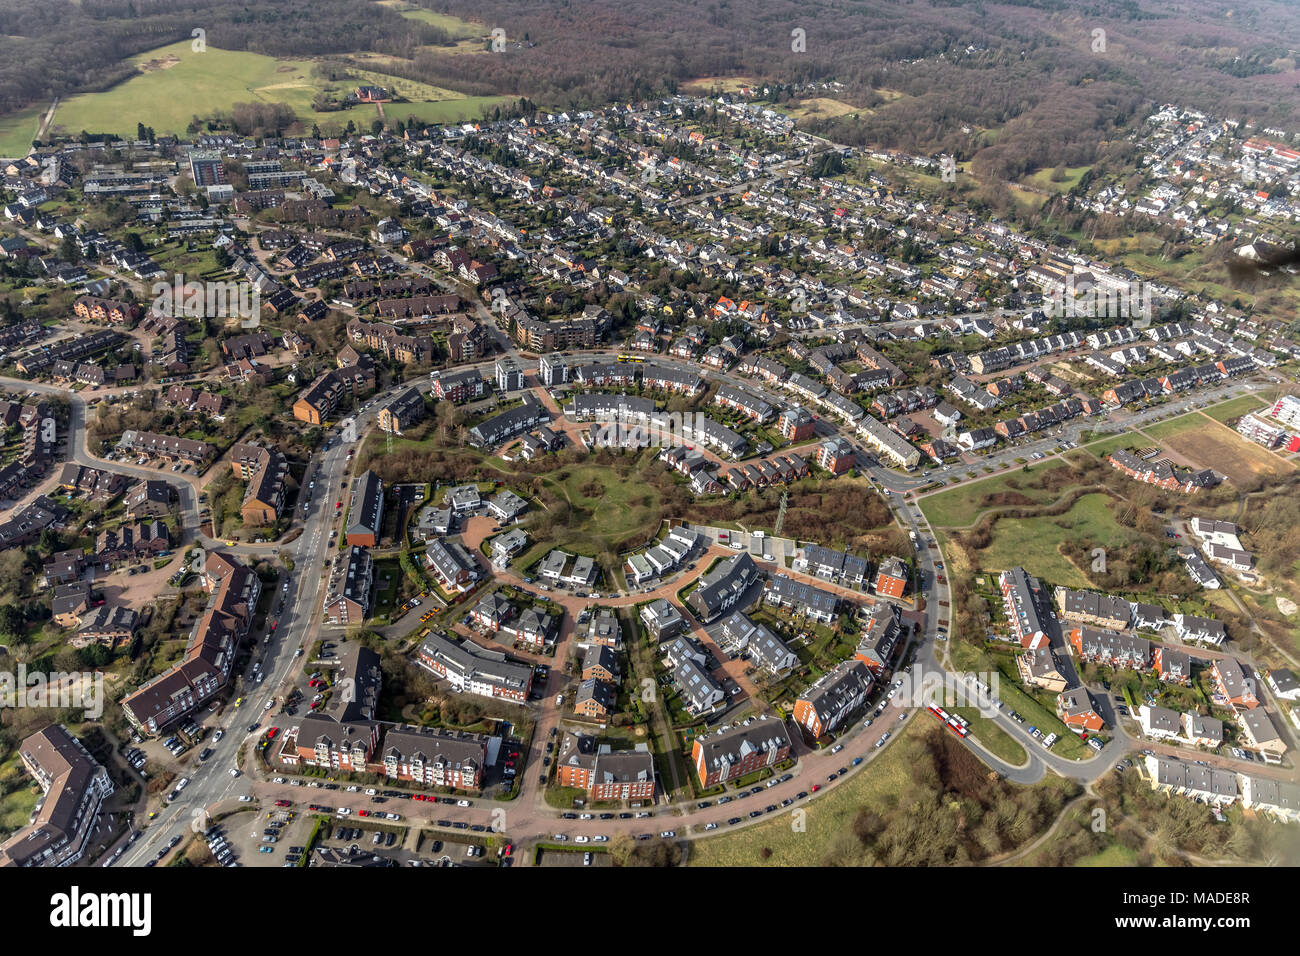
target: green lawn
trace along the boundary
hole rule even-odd
[[[350,119],[363,129],[379,116],[376,106],[368,105],[332,112],[315,112],[311,100],[322,91],[341,98],[354,85],[344,81],[332,82],[316,74],[314,62],[307,59],[279,59],[258,54],[223,50],[210,46],[203,52],[194,52],[187,40],[132,57],[141,74],[102,92],[72,95],[60,103],[54,118],[54,131],[74,134],[82,130],[134,136],[139,121],[162,133],[184,135],[193,115],[206,116],[217,110],[227,111],[237,102],[286,103],[304,124],[318,123],[324,131],[339,131]],[[438,101],[386,104],[385,113],[394,119],[414,115],[432,122],[479,118],[483,107],[506,101],[504,97],[470,97],[376,72],[360,71],[360,77],[393,88],[410,87],[403,94]],[[34,117],[22,113],[7,120],[0,133],[16,143],[24,137],[29,142],[35,129]]]
[[[1136,444],[1144,444],[1142,438],[1134,433],[1125,432],[1107,437],[1083,446],[1085,450],[1099,459],[1103,459],[1109,454],[1117,449],[1126,448]]]
[[[811,802],[774,815],[767,821],[692,842],[688,865],[699,867],[779,866],[807,866],[820,864],[837,844],[853,840],[853,823],[862,809],[884,812],[912,800],[918,789],[912,775],[914,756],[923,736],[935,729],[931,719],[913,718],[880,755],[866,764],[845,782],[819,795]],[[1040,788],[1061,788],[1071,786],[1060,778],[1050,776],[1034,786]],[[802,808],[806,813],[804,831],[795,830],[792,810]]]
[[[1025,184],[1036,188],[1053,192],[1066,193],[1078,184],[1082,177],[1091,167],[1087,166],[1079,167],[1068,167],[1064,170],[1065,178],[1059,182],[1052,181],[1053,169],[1043,169],[1027,177],[1023,180]]]
[[[1229,419],[1236,418],[1264,407],[1267,403],[1255,395],[1244,395],[1237,398],[1220,403],[1205,410],[1205,414],[1222,423],[1226,423]]]
[[[425,23],[441,29],[454,39],[463,39],[486,36],[490,31],[481,24],[476,24],[460,19],[449,14],[439,13],[416,6],[403,0],[378,0],[379,5],[389,7],[407,18]]]
[[[0,158],[17,158],[27,155],[44,112],[48,105],[36,106],[0,117]]]
[[[1023,747],[992,720],[981,715],[978,707],[958,707],[951,710],[970,722],[970,732],[988,752],[1012,765],[1020,766],[1026,762],[1027,756]]]
[[[1058,496],[1059,492],[1050,492],[1034,487],[1034,476],[1042,472],[1062,467],[1066,464],[1058,459],[1030,467],[1028,472],[1017,469],[986,479],[967,482],[951,490],[920,499],[920,507],[931,524],[937,527],[964,527],[975,521],[986,496],[1010,490],[1007,480],[1016,479],[1021,487],[1014,490],[1037,503],[1045,503]]]
[[[818,795],[806,808],[806,832],[794,832],[790,812],[782,812],[769,821],[693,842],[688,865],[701,867],[814,865],[821,860],[832,843],[848,830],[859,808],[892,801],[911,786],[910,768],[905,741],[914,741],[931,728],[927,722],[916,719],[911,721],[881,755],[863,767],[845,783],[836,786],[831,792]],[[765,847],[772,851],[768,860],[761,859],[760,852]]]
[[[1190,430],[1208,425],[1200,412],[1190,412],[1156,424],[1143,427],[1142,432],[1154,439],[1164,440],[1178,435]]]
[[[1099,493],[1082,495],[1064,515],[1023,520],[1001,520],[996,523],[990,545],[980,553],[979,566],[989,569],[1004,568],[1020,565],[1032,569],[1033,573],[1054,583],[1075,587],[1089,587],[1089,581],[1060,553],[1059,546],[1063,541],[1084,538],[1108,542],[1114,547],[1121,548],[1140,537],[1117,523],[1110,509],[1110,496]]]
[[[30,786],[25,786],[0,798],[0,834],[8,835],[26,826],[40,797],[40,793]]]

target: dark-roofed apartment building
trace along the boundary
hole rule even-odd
[[[354,479],[348,515],[348,526],[346,532],[346,541],[351,546],[377,547],[380,538],[384,511],[384,488],[379,476],[370,469]]]
[[[708,788],[780,763],[791,755],[792,744],[784,722],[771,716],[746,721],[741,725],[722,729],[706,736],[695,737],[692,748],[692,759],[701,787]]]
[[[412,782],[425,787],[444,787],[460,790],[481,790],[489,737],[483,735],[403,725],[386,730],[381,751],[384,774],[390,779]]]
[[[128,516],[133,518],[166,516],[171,510],[172,488],[166,481],[148,479],[140,481],[129,489],[124,500]]]
[[[526,394],[523,404],[499,413],[471,428],[469,432],[470,443],[479,448],[493,447],[521,433],[550,422],[550,414],[543,405],[535,400],[530,394]]]
[[[739,554],[725,560],[714,570],[700,580],[699,585],[687,598],[687,602],[700,619],[707,623],[736,604],[745,591],[759,576],[759,569],[749,554]]]
[[[306,765],[347,772],[365,772],[379,737],[380,725],[375,718],[382,682],[379,657],[373,650],[355,641],[346,641],[339,647],[335,681],[337,686],[349,690],[333,694],[319,711],[308,714],[287,731],[278,755],[280,762],[289,766]]]
[[[640,616],[652,638],[661,643],[671,640],[679,635],[685,627],[684,619],[678,609],[664,598],[658,598],[641,608]]]
[[[148,432],[125,430],[117,446],[137,454],[189,462],[197,464],[207,460],[213,456],[214,450],[213,446],[205,442]]]
[[[1011,637],[1026,648],[1034,648],[1048,641],[1043,626],[1042,619],[1046,606],[1045,594],[1038,580],[1025,572],[1023,568],[1017,567],[1002,572],[999,579],[1007,619],[1010,627]]]
[[[247,484],[240,512],[243,522],[250,526],[271,524],[278,518],[285,499],[288,464],[281,452],[254,444],[241,442],[232,446],[230,456],[233,473]]]
[[[798,658],[781,639],[763,624],[754,622],[741,611],[733,611],[722,623],[716,633],[723,650],[738,653],[745,650],[755,665],[762,667],[774,675],[783,675],[798,665]]]
[[[1118,597],[1085,590],[1073,590],[1058,586],[1055,592],[1056,604],[1064,619],[1116,630],[1127,630],[1132,618],[1132,609],[1128,601]]]
[[[113,792],[114,787],[106,769],[95,761],[86,748],[61,725],[52,724],[22,741],[18,748],[23,764],[42,789],[44,796],[34,819],[0,845],[0,867],[69,866],[80,861],[93,833],[103,802]]]
[[[801,614],[823,623],[829,624],[835,620],[840,600],[837,595],[783,575],[775,575],[768,583],[763,597],[767,603],[785,608],[797,614]]]
[[[468,641],[457,641],[434,631],[422,642],[417,652],[416,662],[438,676],[447,680],[456,691],[521,702],[526,701],[534,673],[532,666],[510,660],[503,652],[489,650]]]
[[[594,738],[584,735],[567,734],[562,742],[556,761],[558,785],[585,790],[590,800],[647,801],[653,799],[655,790],[654,760],[646,744],[638,744],[633,750],[616,752],[607,744],[597,744]]]
[[[793,711],[794,720],[814,740],[839,728],[857,710],[865,704],[874,681],[871,671],[859,660],[845,661],[823,676],[797,699]]]
[[[872,607],[868,622],[855,649],[854,658],[866,664],[873,672],[880,673],[888,668],[905,632],[902,623],[899,606],[884,602],[879,602]]]
[[[191,713],[222,689],[228,681],[239,643],[251,629],[253,612],[261,593],[261,583],[254,572],[223,551],[208,553],[203,575],[203,585],[212,593],[204,613],[194,627],[186,652],[178,662],[122,700],[123,711],[131,723],[145,734],[154,735],[173,722]]]
[[[387,403],[379,410],[376,421],[380,430],[398,436],[424,418],[425,412],[425,404],[423,396],[417,388],[409,388]]]
[[[369,613],[371,588],[373,583],[373,561],[368,551],[351,545],[346,556],[336,560],[330,574],[324,605],[325,617],[333,624],[360,624]]]
[[[808,573],[826,580],[852,587],[861,587],[868,572],[868,563],[866,559],[854,554],[823,547],[815,544],[809,544],[804,546],[804,558],[807,563]]]

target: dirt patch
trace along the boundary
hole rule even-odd
[[[1222,473],[1234,484],[1243,485],[1260,476],[1276,476],[1290,471],[1294,466],[1264,449],[1241,438],[1229,429],[1214,423],[1214,427],[1206,427],[1176,435],[1165,440],[1165,447],[1176,454]]]
[[[142,62],[137,66],[142,73],[149,73],[161,70],[169,69],[179,64],[181,60],[178,56],[170,55],[166,57],[156,58]]]

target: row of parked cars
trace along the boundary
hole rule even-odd
[[[165,845],[157,852],[154,858],[152,858],[145,863],[145,867],[147,868],[156,866],[172,849],[180,843],[182,836],[177,834]]]
[[[210,851],[219,864],[226,867],[232,867],[238,865],[232,848],[227,841],[220,825],[213,825],[204,834]]]

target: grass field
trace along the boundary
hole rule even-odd
[[[1046,503],[1060,494],[1030,487],[1034,474],[1065,466],[1065,462],[1055,460],[1030,467],[1028,474],[1018,469],[991,478],[964,483],[957,488],[921,498],[920,507],[932,525],[939,527],[964,527],[975,521],[986,496],[1010,490],[1008,479],[1017,478],[1021,486],[1017,491],[1037,503]]]
[[[988,752],[1012,765],[1017,766],[1024,764],[1028,757],[1023,747],[992,720],[982,715],[977,707],[958,707],[951,710],[970,722],[970,732]]]
[[[30,786],[24,786],[0,798],[0,834],[8,835],[26,826],[40,797],[39,791]]]
[[[41,118],[47,106],[38,106],[0,117],[0,158],[18,158],[26,155],[36,134]]]
[[[818,97],[802,100],[795,104],[779,108],[783,112],[797,119],[812,117],[824,118],[844,115],[860,112],[871,112],[871,110],[862,110],[850,104],[829,97]]]
[[[1043,169],[1025,178],[1021,181],[1026,185],[1047,191],[1065,193],[1077,186],[1083,175],[1092,167],[1086,166],[1079,167],[1069,167],[1065,169],[1065,179],[1059,182],[1053,182],[1051,178],[1053,173],[1053,169]]]
[[[804,806],[807,824],[803,832],[796,832],[790,812],[774,814],[772,819],[728,833],[693,841],[688,865],[695,867],[767,866],[817,866],[835,846],[846,840],[854,842],[853,822],[860,809],[886,810],[912,801],[917,788],[912,776],[912,756],[921,745],[921,738],[934,729],[934,721],[917,717],[912,720],[882,754],[859,769],[855,775]],[[1069,786],[1064,780],[1050,776],[1033,787],[1058,788]]]
[[[850,832],[850,823],[860,808],[893,803],[911,786],[907,743],[915,743],[933,724],[915,717],[880,756],[865,765],[850,779],[806,805],[806,832],[794,832],[790,814],[783,813],[766,822],[728,833],[693,842],[689,865],[703,867],[816,865],[834,842]],[[767,860],[762,859],[760,852],[764,847],[773,851]]]
[[[1219,422],[1224,423],[1230,419],[1239,417],[1262,408],[1269,403],[1254,395],[1246,395],[1212,406],[1205,410],[1205,414]]]
[[[322,91],[340,97],[353,85],[345,81],[333,82],[317,75],[312,60],[283,60],[257,54],[222,50],[210,46],[203,52],[194,52],[188,40],[139,55],[132,60],[142,73],[106,91],[70,96],[56,110],[52,132],[71,134],[84,130],[134,136],[138,121],[154,128],[156,132],[184,135],[193,115],[206,116],[217,110],[228,110],[237,102],[281,102],[289,106],[304,124],[317,123],[324,131],[340,131],[350,119],[363,128],[380,115],[374,105],[360,105],[336,112],[317,112],[312,109],[313,98]],[[386,114],[397,119],[412,115],[429,122],[479,119],[483,107],[506,101],[506,97],[471,97],[377,72],[358,71],[361,79],[396,89],[415,102],[384,105]],[[30,138],[35,119],[16,116],[5,121],[10,126],[9,139]]]
[[[1195,429],[1209,426],[1204,417],[1199,411],[1194,411],[1160,422],[1142,427],[1142,432],[1154,439],[1163,441]]]
[[[1108,454],[1117,449],[1145,443],[1140,437],[1133,433],[1124,432],[1084,445],[1083,449],[1099,459],[1104,459]]]
[[[490,31],[481,24],[474,24],[448,14],[439,13],[419,7],[401,0],[377,0],[379,5],[392,9],[406,18],[419,21],[441,29],[454,39],[464,39],[484,36]]]
[[[1033,569],[1033,573],[1057,584],[1085,588],[1089,586],[1086,577],[1060,553],[1059,546],[1063,541],[1084,538],[1107,542],[1120,549],[1141,536],[1117,523],[1110,508],[1111,499],[1108,495],[1097,493],[1082,495],[1064,515],[1026,520],[1003,520],[996,523],[990,545],[978,554],[980,567],[997,569],[1021,565]]]

